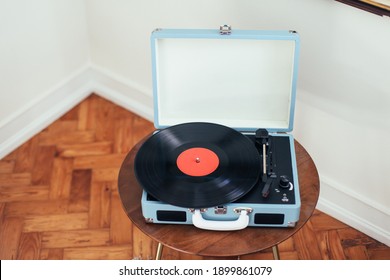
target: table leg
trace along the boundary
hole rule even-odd
[[[157,248],[156,256],[156,260],[161,260],[161,258],[163,250],[164,245],[163,244],[159,242]]]
[[[163,250],[164,246],[162,243],[158,243],[156,255],[156,260],[161,260]],[[274,260],[280,260],[280,255],[279,253],[278,246],[276,245],[272,247],[272,249]],[[240,256],[237,256],[238,260],[240,259]]]
[[[274,260],[280,260],[280,257],[278,247],[279,246],[275,245],[272,247],[273,257],[274,255]]]

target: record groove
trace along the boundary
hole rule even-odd
[[[260,172],[260,157],[256,148],[249,139],[237,131],[225,126],[211,123],[186,123],[169,127],[158,132],[146,140],[137,153],[135,160],[135,173],[138,181],[145,191],[160,201],[176,206],[190,208],[205,208],[225,204],[237,200],[251,190],[258,180]],[[193,159],[194,161],[215,160],[213,153],[218,157],[216,166],[208,167],[207,171],[198,176],[196,171],[182,172],[178,165],[178,156],[185,154],[191,155],[192,149],[197,150],[208,150],[206,157]]]

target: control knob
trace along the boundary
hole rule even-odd
[[[286,189],[290,188],[290,182],[287,176],[285,175],[281,175],[280,178],[279,183],[279,187],[283,189]]]

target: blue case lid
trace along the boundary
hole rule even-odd
[[[293,128],[299,49],[299,35],[293,31],[232,30],[230,34],[221,34],[219,30],[167,29],[156,29],[151,36],[154,106],[154,126],[159,129],[186,122],[210,122],[222,124],[241,131],[254,131],[260,128],[265,128],[270,132],[291,132]]]

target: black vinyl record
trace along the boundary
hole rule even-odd
[[[138,181],[145,191],[158,200],[176,206],[190,208],[203,208],[216,206],[231,202],[240,198],[250,191],[257,181],[260,174],[260,156],[254,144],[246,137],[237,131],[228,127],[211,123],[201,123],[195,122],[176,125],[159,131],[146,140],[137,153],[135,160],[135,173]]]

